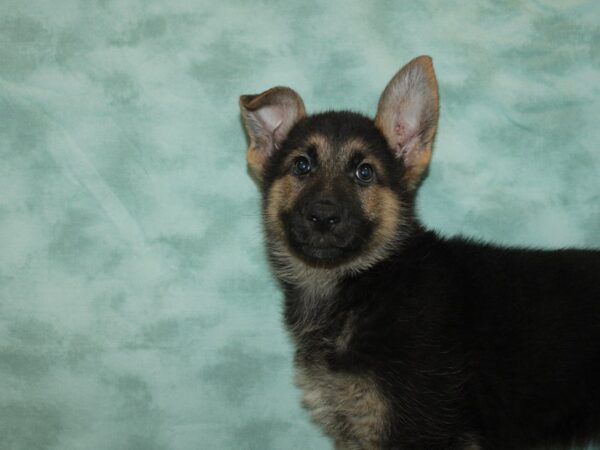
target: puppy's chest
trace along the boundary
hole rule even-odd
[[[343,357],[343,353],[347,351],[352,339],[352,334],[356,319],[349,314],[343,326],[335,332],[324,333],[320,330],[315,330],[312,336],[297,340],[296,375],[296,382],[303,391],[303,400],[305,405],[311,412],[315,421],[322,425],[340,444],[344,444],[348,448],[381,448],[386,432],[388,420],[388,408],[382,392],[366,369],[362,372],[354,370],[351,371],[332,366],[331,361]]]

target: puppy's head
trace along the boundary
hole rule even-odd
[[[345,267],[352,269],[364,268],[383,258],[399,244],[404,226],[412,222],[412,200],[417,186],[429,164],[438,117],[438,91],[431,58],[422,55],[404,66],[387,85],[380,99],[375,120],[351,112],[330,112],[307,116],[302,99],[294,90],[284,87],[275,87],[257,95],[245,95],[240,98],[242,115],[249,139],[247,159],[250,172],[262,188],[266,231],[269,246],[278,256],[307,266],[324,268]]]

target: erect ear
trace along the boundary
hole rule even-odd
[[[291,129],[305,114],[304,104],[300,96],[292,89],[285,87],[275,87],[257,95],[241,95],[240,100],[240,105],[243,121],[250,140],[247,152],[247,161],[253,175],[260,183],[264,167],[267,160],[279,147]]]
[[[379,101],[375,124],[381,130],[389,144],[397,156],[403,159],[406,170],[405,177],[408,185],[412,190],[417,186],[431,159],[433,141],[437,127],[439,111],[438,88],[431,57],[427,56],[419,56],[411,61],[400,70],[387,85]]]

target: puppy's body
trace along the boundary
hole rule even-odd
[[[600,251],[571,250],[547,251],[502,248],[461,239],[443,239],[423,228],[413,214],[416,189],[429,162],[437,120],[437,86],[429,58],[422,57],[412,61],[395,76],[382,95],[375,121],[353,113],[327,113],[306,117],[301,99],[289,88],[275,88],[260,95],[241,97],[242,111],[250,138],[249,165],[262,188],[268,255],[285,293],[285,320],[296,345],[297,380],[309,410],[342,449],[510,449],[579,443],[600,436]]]
[[[356,445],[349,448],[486,449],[533,448],[534,444],[566,444],[600,430],[600,287],[581,293],[581,286],[594,282],[600,272],[600,258],[597,253],[581,251],[545,252],[501,249],[458,240],[442,240],[430,232],[419,232],[401,252],[360,275],[341,280],[334,294],[317,302],[316,311],[308,310],[301,293],[290,286],[286,293],[286,321],[297,343],[297,361],[308,404],[333,436]],[[380,441],[373,440],[361,427],[374,423],[379,430]]]

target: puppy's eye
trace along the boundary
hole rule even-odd
[[[355,175],[358,180],[363,183],[370,183],[374,178],[374,170],[371,165],[366,163],[363,163],[358,166],[356,170]]]
[[[305,157],[302,156],[295,159],[293,165],[293,170],[294,174],[299,175],[303,175],[308,173],[311,169],[310,161]]]

